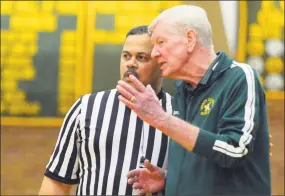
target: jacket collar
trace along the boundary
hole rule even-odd
[[[217,55],[216,59],[212,62],[205,74],[198,84],[197,87],[198,88],[202,87],[209,86],[216,80],[228,69],[229,69],[232,64],[233,60],[227,56],[224,52],[218,52]],[[188,90],[193,91],[193,89],[192,85],[182,80],[174,80],[174,83],[177,89],[184,85],[181,84],[185,83],[185,88]]]

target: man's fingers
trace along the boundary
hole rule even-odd
[[[123,102],[125,105],[131,109],[134,109],[134,103],[131,102],[124,97],[120,95],[118,97],[119,101]]]
[[[132,96],[136,96],[139,92],[136,88],[126,82],[122,80],[119,80],[118,82],[117,89],[123,96],[130,100]],[[122,88],[118,88],[118,86],[120,87]]]
[[[134,182],[133,178],[130,178],[127,180],[128,184],[133,184]]]
[[[273,143],[270,143],[270,147],[273,147]]]
[[[140,169],[133,169],[135,170],[131,170],[129,173],[128,171],[127,178],[133,178],[140,175]]]
[[[156,169],[156,167],[150,163],[150,162],[147,158],[144,162],[144,164],[145,168],[146,168],[152,172],[154,172]]]
[[[139,181],[139,178],[137,177],[132,177],[134,178],[129,178],[128,180],[128,184],[133,184]]]
[[[143,189],[143,185],[141,183],[135,182],[132,187],[134,189]]]
[[[149,83],[146,88],[154,95],[156,95],[155,91],[153,89]]]
[[[133,83],[134,87],[140,92],[144,92],[146,87],[135,77],[135,76],[131,75],[129,77]]]
[[[135,95],[131,92],[133,91],[130,91],[128,87],[126,85],[129,85],[127,84],[125,85],[124,83],[121,83],[121,81],[119,81],[117,86],[116,87],[116,88],[122,96],[124,96],[127,100],[131,100],[131,98]]]
[[[145,189],[137,189],[137,194],[140,195],[145,195],[147,193],[143,190]]]

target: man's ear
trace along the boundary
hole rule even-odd
[[[186,34],[187,42],[187,49],[190,54],[194,49],[196,45],[197,39],[197,34],[196,30],[192,29],[188,29],[190,30],[187,30]]]

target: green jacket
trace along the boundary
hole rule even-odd
[[[200,132],[192,153],[174,141],[170,139],[168,166],[168,173],[166,183],[166,195],[271,195],[270,165],[269,160],[269,137],[267,116],[265,94],[259,80],[256,72],[249,65],[236,62],[229,58],[222,51],[217,57],[195,89],[189,84],[182,81],[175,81],[177,89],[176,95],[174,99],[174,115],[200,128]]]

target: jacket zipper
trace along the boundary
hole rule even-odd
[[[175,193],[177,193],[174,195],[179,195],[178,192],[179,185],[181,180],[181,175],[182,171],[181,168],[184,162],[186,155],[187,148],[185,152],[184,150],[184,156],[182,161],[180,165],[180,168],[178,177],[178,181]],[[187,111],[190,106],[191,108],[191,103],[193,96],[193,91],[190,95],[190,99],[188,96],[187,101],[188,102],[189,102],[188,108],[187,106],[186,108],[185,117],[184,119],[187,123]]]

